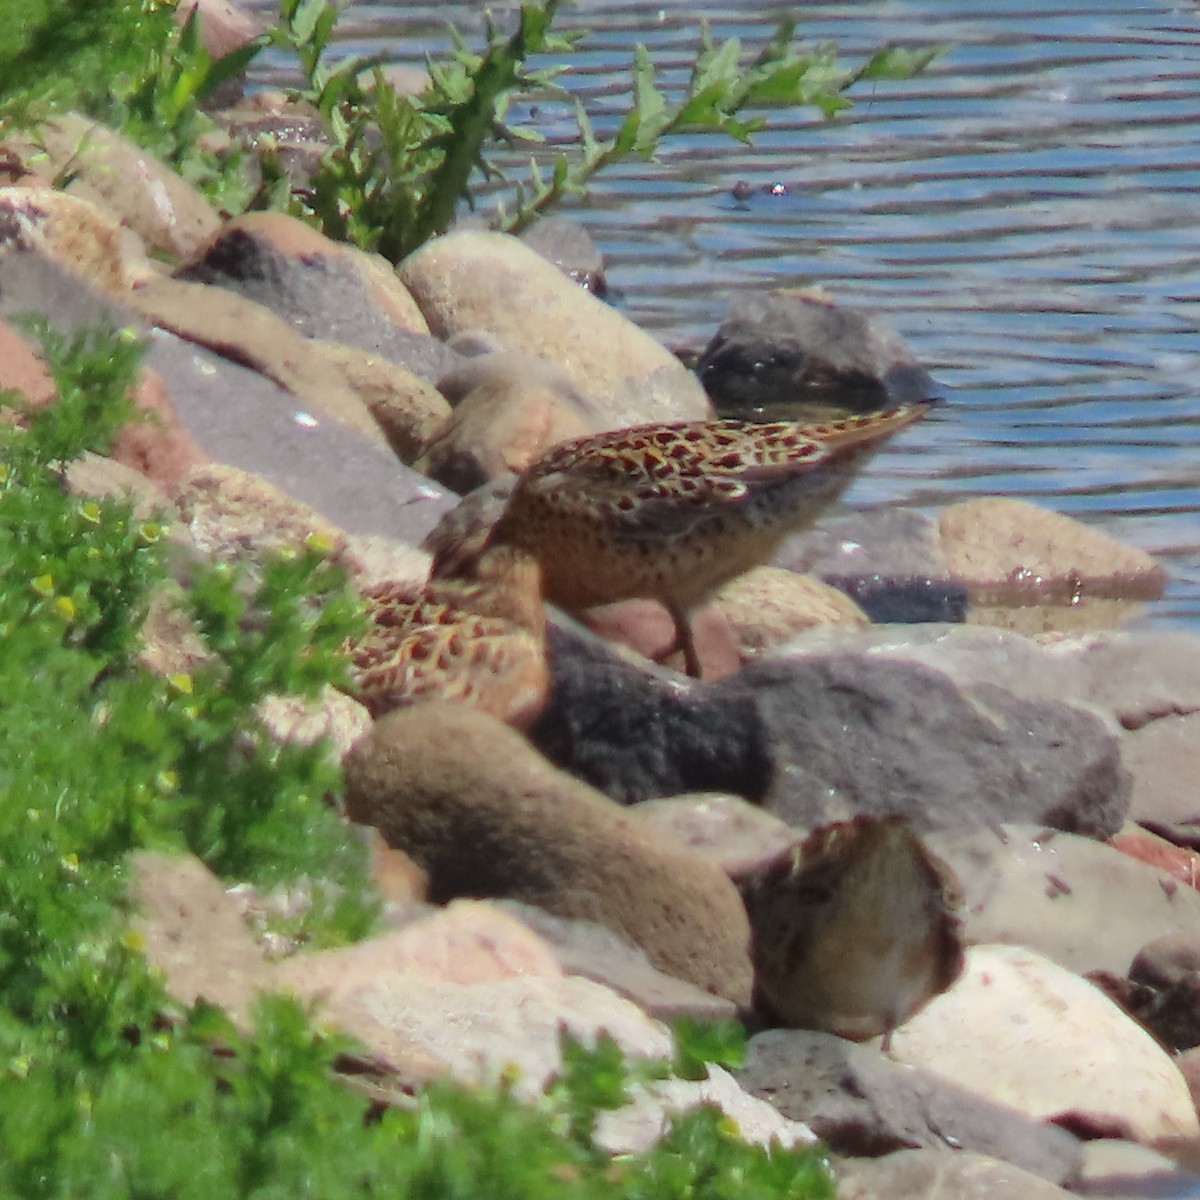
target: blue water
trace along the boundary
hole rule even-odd
[[[730,294],[781,285],[821,284],[843,302],[871,309],[897,330],[952,392],[952,405],[880,456],[846,499],[852,504],[901,503],[930,508],[982,493],[1025,497],[1071,513],[1157,555],[1173,576],[1166,599],[1149,609],[1152,623],[1200,622],[1200,5],[1163,0],[980,4],[977,0],[868,0],[800,6],[806,38],[835,40],[852,63],[886,40],[948,43],[950,50],[915,82],[865,85],[854,94],[856,106],[829,123],[811,112],[779,112],[751,147],[706,136],[668,143],[658,163],[625,163],[603,178],[575,212],[603,249],[619,307],[670,344],[703,344],[715,329]],[[694,55],[699,20],[707,17],[715,37],[760,44],[785,9],[730,0],[722,4],[581,2],[563,9],[558,25],[592,29],[563,84],[586,101],[601,128],[624,108],[632,45],[649,45],[668,83],[682,79]],[[412,62],[446,48],[445,22],[453,19],[469,34],[479,28],[479,4],[379,4],[358,0],[340,27],[345,46]],[[542,100],[536,120],[551,142],[572,136],[564,110]],[[730,190],[738,180],[752,185],[750,201],[736,203]]]

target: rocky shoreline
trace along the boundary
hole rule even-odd
[[[560,1025],[586,1037],[603,1028],[634,1054],[666,1054],[671,1016],[745,1017],[755,1031],[743,1071],[650,1090],[603,1135],[614,1151],[654,1138],[665,1109],[706,1099],[722,1106],[751,1138],[827,1141],[845,1196],[1131,1194],[1165,1180],[1185,1195],[1200,1142],[1200,897],[1197,892],[1200,635],[1116,629],[1165,579],[1149,556],[1058,514],[1000,496],[951,505],[932,517],[886,510],[829,517],[787,543],[775,562],[730,584],[695,625],[705,679],[687,681],[660,658],[672,630],[648,601],[550,624],[548,701],[526,736],[462,706],[422,704],[376,720],[343,694],[304,714],[282,700],[270,719],[282,738],[329,733],[347,767],[347,810],[372,840],[389,929],[356,947],[278,955],[255,934],[257,909],[300,900],[228,891],[196,862],[142,856],[135,872],[147,952],[183,1001],[203,995],[245,1016],[256,989],[282,987],[316,1000],[370,1050],[380,1095],[400,1094],[443,1072],[478,1080],[516,1063],[531,1087],[554,1069]],[[76,462],[70,479],[81,492],[126,492],[177,515],[173,534],[192,554],[243,561],[321,533],[360,586],[391,579],[420,585],[429,566],[421,541],[472,487],[497,487],[559,441],[593,431],[712,414],[695,372],[570,277],[596,278],[577,231],[520,239],[463,228],[427,244],[396,269],[274,213],[223,221],[187,184],[112,134],[65,116],[42,153],[10,146],[0,196],[0,384],[44,404],[54,391],[16,317],[35,312],[64,332],[101,323],[137,328],[149,342],[137,402],[155,417],[124,432],[112,458]],[[831,823],[863,829],[899,813],[955,879],[955,896],[928,885],[955,912],[956,980],[880,1041],[851,1042],[817,1028],[761,1027],[744,880]],[[820,883],[852,915],[829,936],[842,948],[868,944],[853,873]],[[188,652],[165,630],[147,630],[147,661],[171,671]],[[903,350],[885,338],[876,373],[882,396]],[[67,192],[44,182],[83,141]]]

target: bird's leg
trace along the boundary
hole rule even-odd
[[[695,644],[693,629],[687,612],[675,602],[667,602],[666,606],[673,620],[675,631],[675,638],[674,642],[664,657],[668,657],[680,649],[684,652],[685,673],[689,676],[697,679],[701,678],[702,670]]]

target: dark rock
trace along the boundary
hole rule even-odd
[[[822,294],[798,289],[780,289],[738,299],[702,356],[696,372],[721,415],[759,420],[820,418],[835,413],[876,411],[893,405],[937,398],[942,392],[927,371],[918,363],[900,337],[857,310],[839,307]]]
[[[427,703],[382,717],[346,758],[346,809],[352,819],[376,826],[390,846],[403,850],[428,874],[430,899],[441,904],[459,896],[509,898],[541,907],[559,917],[597,922],[640,947],[655,966],[742,1006],[749,1003],[751,987],[748,919],[736,889],[720,869],[682,845],[657,835],[603,796],[550,765],[507,725],[460,705]]]
[[[1036,1122],[1012,1110],[972,1094],[928,1071],[895,1063],[874,1048],[845,1041],[827,1033],[773,1030],[756,1035],[749,1041],[746,1062],[736,1075],[743,1088],[775,1105],[784,1116],[807,1123],[839,1155],[876,1156],[907,1148],[952,1148],[989,1154],[1056,1183],[1073,1176],[1081,1161],[1080,1145],[1072,1135],[1054,1126]]]
[[[1200,932],[1175,932],[1158,938],[1143,947],[1133,960],[1127,987],[1118,1001],[1124,1007],[1166,1046],[1174,1051],[1189,1050],[1200,1045]]]
[[[1074,1194],[1015,1166],[985,1155],[921,1148],[897,1151],[881,1159],[849,1159],[833,1164],[839,1200],[1069,1200]]]
[[[553,761],[623,804],[693,791],[729,791],[756,801],[764,798],[771,778],[770,753],[764,728],[750,696],[730,696],[699,687],[676,686],[617,656],[598,640],[562,627],[549,629],[551,689],[545,709],[529,732],[532,741]]]
[[[962,689],[940,671],[859,653],[759,660],[713,688],[713,696],[751,698],[767,728],[775,773],[764,805],[793,825],[808,827],[861,814],[905,814],[918,830],[992,826],[1004,821],[1028,821],[1103,838],[1119,830],[1128,807],[1129,780],[1121,765],[1116,739],[1096,716],[1060,703],[1023,700],[991,684]]]

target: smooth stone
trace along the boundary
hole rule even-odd
[[[571,217],[556,214],[540,217],[519,234],[520,240],[556,266],[562,272],[587,291],[601,298],[606,297],[608,289],[601,253],[585,227]]]
[[[272,311],[303,336],[338,342],[390,358],[389,341],[396,332],[427,334],[429,330],[417,305],[383,259],[330,240],[301,220],[283,213],[245,213],[226,222],[173,277],[230,290]]]
[[[630,815],[668,833],[713,862],[733,878],[764,865],[795,844],[802,835],[797,829],[741,797],[725,793],[695,793],[645,801],[632,807]]]
[[[938,518],[942,550],[952,575],[964,583],[973,602],[980,604],[1028,604],[1050,595],[1064,600],[1083,595],[1151,599],[1161,596],[1167,578],[1165,570],[1146,552],[1122,543],[1103,532],[1071,518],[1024,501],[1001,497],[983,497],[957,503],[942,510]]]
[[[1200,1194],[1200,1176],[1180,1169],[1171,1158],[1141,1145],[1121,1139],[1101,1138],[1084,1143],[1084,1161],[1078,1177],[1072,1184],[1072,1190],[1083,1196],[1103,1197],[1110,1200],[1192,1200]]]
[[[1165,715],[1136,730],[1126,734],[1121,743],[1122,759],[1134,779],[1129,818],[1179,844],[1200,848],[1200,792],[1195,785],[1200,773],[1200,711],[1182,715]]]
[[[1034,1119],[1048,1119],[1071,1128],[1109,1132],[1148,1144],[1171,1137],[1200,1137],[1200,1124],[1183,1076],[1160,1046],[1096,987],[1034,951],[1021,947],[992,945],[971,947],[961,979],[893,1034],[891,1052],[897,1061],[930,1070],[998,1104],[1007,1104]]]
[[[716,593],[712,602],[731,624],[743,657],[748,658],[762,651],[785,643],[802,631],[818,626],[835,625],[856,628],[870,624],[866,613],[846,594],[811,576],[803,576],[782,568],[763,566],[755,568],[731,581]]]
[[[66,173],[65,195],[96,203],[111,220],[133,231],[149,252],[175,260],[190,254],[220,226],[220,215],[194,186],[129,138],[79,113],[61,113],[38,124],[36,136],[6,137],[6,148],[17,155],[32,173],[50,181]]]
[[[164,378],[175,412],[203,451],[217,461],[251,471],[300,500],[349,533],[387,536],[416,546],[456,501],[442,488],[404,466],[390,449],[331,418],[313,414],[299,397],[253,371],[160,331],[149,336],[145,363]],[[138,318],[40,254],[0,255],[0,317],[32,311],[43,316],[58,333],[72,333],[104,323],[117,328],[129,325],[146,332]]]
[[[897,1151],[882,1158],[844,1160],[834,1165],[839,1200],[1068,1200],[1073,1194],[1012,1165],[984,1155],[926,1149]]]
[[[467,330],[479,330],[495,336],[510,349],[532,353],[557,364],[596,404],[602,428],[618,428],[643,422],[702,418],[708,415],[708,402],[698,382],[664,346],[616,311],[576,286],[551,264],[516,238],[501,234],[463,230],[431,240],[400,263],[397,272],[419,304],[433,332],[444,340]]]
[[[680,844],[650,833],[604,796],[551,766],[519,734],[500,722],[460,706],[428,703],[384,716],[345,759],[346,807],[352,819],[378,827],[389,844],[405,851],[429,874],[431,899],[439,903],[463,895],[516,899],[541,907],[557,916],[595,921],[640,947],[658,969],[741,1004],[748,1003],[751,985],[748,921],[735,887],[721,871]]]
[[[928,1147],[989,1154],[1057,1184],[1072,1178],[1082,1160],[1079,1141],[1065,1130],[1032,1120],[1003,1105],[995,1104],[927,1071],[896,1063],[872,1046],[856,1044],[826,1033],[796,1030],[771,1030],[755,1035],[748,1044],[746,1062],[734,1075],[749,1092],[773,1103],[786,1117],[806,1123],[838,1155],[875,1157],[902,1149]]]
[[[1173,931],[1185,935],[1200,927],[1200,895],[1155,869],[1095,840],[1036,826],[1006,826],[1001,829],[933,833],[926,838],[931,849],[954,867],[964,890],[965,935],[970,942],[1005,943],[1026,946],[1075,972],[1105,971],[1124,977],[1135,955],[1153,938]]]

